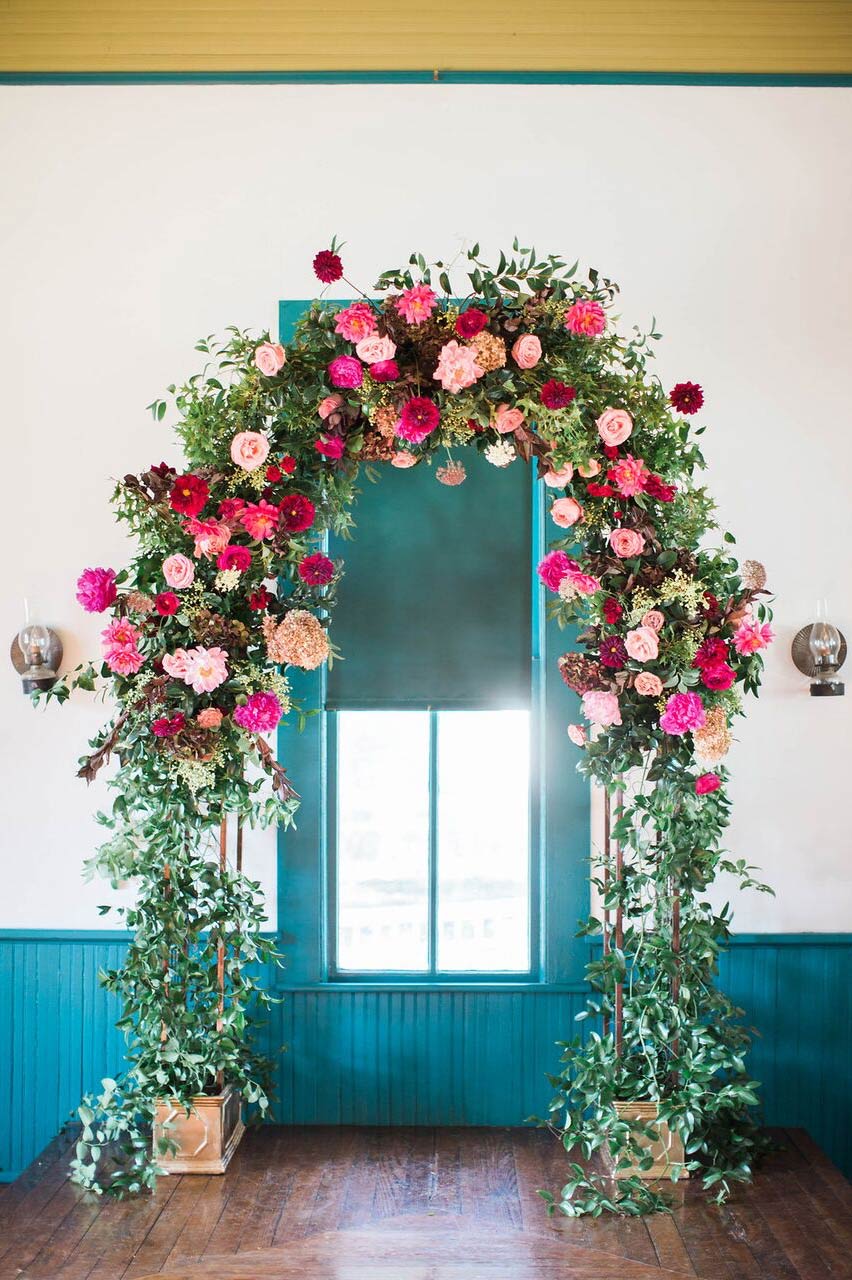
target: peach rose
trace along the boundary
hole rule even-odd
[[[597,419],[597,426],[599,434],[605,445],[612,446],[617,446],[621,444],[631,435],[633,428],[633,421],[631,415],[625,410],[609,408]]]
[[[626,528],[619,528],[612,531],[609,540],[610,545],[614,553],[618,558],[627,559],[639,556],[645,548],[645,538],[635,530]]]
[[[551,517],[559,527],[568,528],[582,520],[584,512],[580,503],[571,497],[563,497],[554,501],[550,510]]]
[[[654,661],[659,656],[659,644],[656,631],[649,627],[642,626],[626,633],[625,640],[626,649],[630,658],[640,662]]]
[[[274,376],[280,371],[286,360],[285,349],[281,344],[263,343],[256,348],[254,355],[254,363],[261,372],[267,376]]]
[[[518,338],[511,349],[511,353],[517,365],[522,369],[531,369],[541,360],[542,350],[541,343],[537,336],[530,334],[524,334]]]
[[[665,622],[665,618],[662,612],[658,610],[649,610],[641,619],[640,626],[649,628],[658,633],[662,628]]]
[[[195,575],[195,569],[191,560],[185,555],[181,553],[175,553],[165,559],[162,566],[163,575],[167,584],[174,589],[178,590],[188,587],[193,583]]]
[[[597,459],[591,458],[585,463],[578,466],[578,470],[581,477],[587,479],[591,478],[600,473],[601,469],[601,464]]]
[[[417,457],[404,450],[399,450],[391,457],[391,465],[397,468],[406,469],[415,465],[418,461]]]
[[[663,689],[662,683],[658,676],[650,672],[643,671],[637,675],[634,683],[634,687],[637,693],[641,696],[659,697]]]
[[[201,728],[210,729],[216,729],[220,727],[223,719],[223,713],[217,708],[213,707],[209,707],[201,710],[196,717],[196,722]]]
[[[321,419],[325,420],[336,410],[344,404],[343,397],[336,393],[327,396],[321,401],[318,407],[318,413]]]
[[[523,425],[524,421],[524,415],[520,410],[512,408],[506,405],[501,405],[497,408],[493,425],[499,434],[504,435],[510,434]]]
[[[370,365],[392,359],[396,353],[396,344],[388,337],[373,335],[358,342],[355,349],[358,357],[365,363]]]
[[[587,739],[587,733],[584,726],[577,724],[569,724],[567,728],[567,733],[572,743],[579,747],[585,746]]]
[[[266,438],[258,432],[244,431],[235,435],[231,443],[230,454],[232,461],[244,471],[251,472],[258,469],[266,460],[269,454],[269,444]]]
[[[548,487],[557,488],[563,488],[571,481],[574,470],[572,463],[568,463],[559,469],[552,469],[546,472],[543,477],[545,483]]]

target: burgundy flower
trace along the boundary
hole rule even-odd
[[[272,464],[266,468],[265,477],[272,484],[279,482],[282,478],[282,472],[277,464]]]
[[[175,474],[175,469],[164,461],[159,464],[153,465],[148,470],[161,479],[165,479]]]
[[[723,691],[729,689],[736,679],[736,673],[724,660],[703,667],[701,678],[704,685],[709,689],[716,691]]]
[[[164,738],[174,736],[182,730],[186,724],[185,716],[181,713],[176,713],[175,717],[169,718],[164,716],[156,719],[150,724],[151,731],[155,736]]]
[[[605,483],[603,484],[590,481],[587,485],[587,492],[590,496],[597,497],[604,497],[617,495],[614,487]]]
[[[728,655],[728,645],[720,636],[707,636],[700,645],[697,651],[692,666],[702,669],[724,661]]]
[[[171,616],[177,613],[179,606],[179,599],[176,593],[172,591],[165,591],[157,594],[155,598],[155,606],[157,613],[164,617]]]
[[[285,455],[280,461],[280,468],[283,473],[289,475],[295,471],[296,465],[296,459],[289,455]]]
[[[391,382],[397,380],[401,374],[396,360],[390,359],[372,364],[369,371],[373,380],[377,382]]]
[[[300,494],[292,494],[283,500],[278,507],[285,530],[289,533],[296,533],[308,529],[313,523],[315,515],[315,506],[308,498]]]
[[[209,486],[203,479],[193,474],[179,475],[174,480],[170,496],[170,505],[172,509],[182,514],[193,517],[198,515],[203,508],[209,496]]]
[[[670,402],[676,410],[686,415],[690,415],[699,411],[704,403],[704,394],[700,385],[690,382],[683,382],[675,385],[669,394]]]
[[[484,329],[488,322],[488,315],[475,308],[469,308],[459,315],[455,322],[455,331],[463,338],[470,339],[476,336]]]
[[[305,557],[298,566],[298,574],[307,585],[326,585],[334,575],[334,564],[328,557],[321,553],[315,553]]]
[[[603,452],[608,459],[613,460],[619,457],[619,449],[617,445],[603,445]]]
[[[573,386],[569,386],[555,379],[551,379],[542,386],[540,393],[540,401],[548,409],[555,410],[563,408],[570,404],[576,396],[576,390]]]
[[[246,502],[240,498],[232,498],[221,501],[218,507],[218,514],[224,520],[236,520],[246,507]]]
[[[677,487],[664,482],[661,477],[652,472],[646,479],[644,485],[644,492],[650,497],[655,500],[667,503],[673,501],[677,491]]]
[[[623,614],[623,609],[619,602],[613,597],[609,597],[604,601],[603,608],[603,615],[605,620],[608,624],[612,625],[619,621]]]
[[[408,400],[401,411],[400,420],[395,433],[401,438],[411,443],[419,444],[438,426],[440,415],[438,408],[428,397],[418,396]]]
[[[313,260],[313,269],[318,279],[325,284],[333,283],[342,278],[343,272],[343,266],[342,261],[336,253],[326,250],[317,253]]]
[[[625,668],[627,658],[627,651],[623,639],[619,636],[607,636],[600,641],[599,652],[600,660],[603,666],[616,670]]]
[[[718,617],[720,614],[720,603],[717,597],[711,592],[708,591],[703,593],[704,607],[702,611],[705,617],[709,619]]]
[[[249,608],[254,611],[264,611],[275,598],[265,587],[261,587],[250,594],[248,601]]]

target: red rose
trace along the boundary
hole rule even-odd
[[[716,774],[712,772],[708,772],[699,776],[695,781],[694,788],[696,795],[704,795],[717,791],[721,786],[721,778]]]
[[[234,498],[221,501],[218,507],[218,514],[224,520],[235,520],[242,512],[245,508],[246,504],[244,500],[240,498]]]
[[[555,410],[566,407],[576,398],[576,390],[573,386],[569,386],[558,380],[551,379],[542,386],[540,393],[540,401],[548,409]]]
[[[298,567],[298,574],[307,585],[326,585],[334,575],[334,564],[328,557],[321,553],[315,553],[303,558]]]
[[[608,484],[602,484],[590,481],[587,485],[587,492],[590,496],[599,497],[613,496],[617,493],[614,487]]]
[[[369,371],[373,380],[377,382],[391,382],[397,380],[401,374],[396,360],[390,359],[384,361],[380,361],[371,365]]]
[[[729,689],[736,679],[736,673],[726,662],[720,661],[704,667],[701,676],[702,682],[709,690],[722,691]]]
[[[325,284],[330,284],[342,278],[343,272],[343,266],[342,261],[336,253],[325,250],[317,253],[313,260],[313,269],[318,279]]]
[[[278,507],[285,530],[289,533],[296,533],[309,529],[313,523],[315,515],[315,506],[308,498],[300,494],[292,494],[283,500]]]
[[[669,394],[670,402],[675,409],[684,414],[689,415],[696,413],[704,404],[704,394],[700,385],[690,382],[677,383]]]
[[[248,602],[249,608],[255,611],[263,611],[276,598],[264,587],[260,587],[249,596]]]
[[[265,477],[270,483],[276,483],[282,479],[282,472],[278,466],[273,464],[266,468]]]
[[[645,480],[643,488],[645,493],[653,499],[667,503],[673,501],[677,491],[676,486],[666,483],[658,475],[651,473]]]
[[[155,598],[155,606],[156,610],[160,615],[165,617],[174,615],[178,611],[179,605],[179,600],[177,594],[171,591],[165,591],[157,594]]]
[[[289,455],[285,455],[280,462],[280,468],[283,473],[289,475],[295,471],[296,465],[296,459]]]
[[[707,636],[700,645],[697,651],[692,666],[702,669],[725,661],[728,655],[728,645],[720,636]]]
[[[471,339],[480,333],[488,323],[488,315],[475,308],[469,308],[458,316],[455,322],[455,330],[462,338]]]
[[[197,516],[203,508],[209,496],[209,487],[204,479],[192,474],[188,474],[175,477],[170,496],[170,506],[175,511],[191,517]]]
[[[217,558],[217,567],[221,570],[237,569],[242,573],[250,567],[252,559],[251,551],[247,547],[239,545],[231,545],[223,549]]]
[[[605,599],[603,606],[603,615],[605,620],[608,624],[612,625],[619,621],[623,614],[623,609],[619,602],[613,597]]]
[[[608,459],[613,460],[619,456],[619,448],[615,445],[604,445],[603,452]]]

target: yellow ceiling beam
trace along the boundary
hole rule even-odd
[[[246,3],[236,0],[95,0],[0,0],[0,72],[275,72],[419,70],[773,74],[852,75],[852,0],[566,0],[434,0],[418,3],[366,0],[317,6],[285,0]]]

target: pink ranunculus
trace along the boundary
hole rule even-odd
[[[694,785],[694,790],[696,795],[701,796],[714,792],[720,788],[722,784],[720,776],[713,772],[707,772],[696,778]]]
[[[163,669],[174,679],[185,680],[188,669],[189,655],[187,650],[183,648],[177,648],[173,654],[164,654],[162,660]]]
[[[584,513],[584,509],[578,501],[571,497],[563,497],[555,500],[550,509],[550,514],[555,523],[560,527],[567,528],[572,526],[582,520]]]
[[[162,569],[164,578],[167,584],[174,589],[179,590],[189,587],[193,583],[195,575],[195,569],[191,560],[185,555],[181,553],[174,553],[166,558],[163,562]]]
[[[537,572],[540,579],[545,586],[552,591],[557,591],[561,582],[569,573],[572,565],[576,566],[576,562],[572,561],[563,550],[553,550],[546,554],[537,567]]]
[[[665,710],[660,719],[660,727],[672,736],[680,736],[704,726],[706,719],[705,710],[700,696],[690,691],[671,695],[668,699]]]
[[[433,379],[438,380],[446,391],[456,393],[471,386],[483,375],[484,371],[477,362],[475,349],[464,345],[453,339],[445,344],[440,350],[438,364],[433,374]]]
[[[335,331],[347,341],[357,343],[369,338],[376,332],[376,320],[373,310],[367,302],[357,302],[345,308],[338,313],[335,325]]]
[[[621,495],[628,497],[635,496],[643,491],[646,479],[650,472],[642,459],[635,458],[631,455],[627,455],[615,464],[608,472],[608,480],[615,485]]]
[[[416,465],[418,458],[414,455],[404,450],[398,450],[391,456],[391,465],[399,469],[407,469]]]
[[[622,724],[618,698],[615,694],[605,691],[594,690],[582,694],[582,710],[590,723],[604,727]]]
[[[86,568],[77,580],[76,598],[85,611],[93,613],[103,612],[117,599],[116,572],[110,568]]]
[[[321,401],[318,407],[318,415],[324,420],[344,404],[343,397],[336,393],[327,396]]]
[[[511,350],[512,357],[520,369],[531,369],[540,361],[542,354],[541,342],[537,336],[530,334],[523,334],[515,342]]]
[[[437,296],[431,288],[422,283],[404,291],[396,301],[397,310],[409,324],[419,325],[428,320],[438,303]]]
[[[525,419],[522,411],[504,404],[497,407],[493,424],[497,432],[502,435],[511,434],[524,424]]]
[[[627,528],[617,528],[610,533],[609,543],[614,553],[618,558],[625,559],[635,558],[643,552],[645,545],[645,539],[638,531]]]
[[[243,431],[238,433],[233,437],[230,449],[230,456],[235,465],[247,472],[251,472],[263,465],[269,454],[269,444],[266,438],[258,432],[250,431]]]
[[[258,504],[248,504],[240,517],[240,522],[252,538],[262,541],[271,536],[278,529],[280,518],[279,508],[269,503],[264,498]]]
[[[656,631],[651,627],[641,626],[628,632],[625,637],[625,644],[629,657],[638,662],[645,662],[654,661],[659,655],[659,643]]]
[[[601,304],[594,300],[582,299],[577,301],[568,309],[565,319],[565,327],[571,332],[578,335],[590,337],[597,337],[604,331],[606,324],[606,317],[605,312]]]
[[[365,364],[372,365],[392,360],[396,353],[397,348],[395,343],[387,336],[373,335],[358,342],[356,348],[356,354]]]
[[[184,677],[185,683],[191,686],[197,694],[211,692],[221,685],[228,677],[227,652],[218,647],[206,648],[201,645],[187,651],[186,673]]]
[[[327,371],[329,379],[333,386],[348,389],[353,389],[361,386],[363,379],[363,368],[359,360],[352,356],[342,355],[335,358],[329,363]]]
[[[229,543],[232,535],[231,529],[228,523],[211,519],[203,521],[193,517],[185,522],[186,531],[194,538],[194,554],[196,558],[212,558],[218,555]]]
[[[579,747],[585,747],[588,735],[584,726],[577,724],[569,724],[567,728],[567,734],[572,743]]]
[[[659,677],[653,673],[644,671],[637,674],[634,684],[635,691],[641,696],[659,697],[663,690],[663,684]]]
[[[608,408],[597,420],[598,433],[606,446],[619,446],[630,436],[633,430],[633,419],[627,411],[622,409]]]
[[[256,349],[254,355],[254,363],[261,372],[267,376],[273,376],[280,372],[286,361],[285,349],[282,345],[267,342],[259,345]]]
[[[733,644],[739,654],[750,655],[767,647],[775,638],[774,631],[767,622],[762,624],[752,617],[746,617],[739,625],[733,637]]]
[[[249,732],[256,733],[270,732],[276,728],[283,714],[283,708],[274,692],[259,691],[252,694],[245,703],[236,707],[233,713],[234,721]]]
[[[563,488],[572,480],[574,469],[572,463],[568,463],[558,469],[552,469],[546,472],[543,477],[545,485],[552,488]]]
[[[665,616],[661,611],[652,609],[646,612],[641,619],[641,626],[652,629],[655,632],[659,633],[662,629],[665,623]]]
[[[196,723],[202,728],[207,729],[218,729],[222,723],[223,717],[223,713],[217,707],[209,707],[201,710],[195,718]]]
[[[589,458],[587,462],[578,466],[578,472],[584,478],[589,479],[600,473],[601,469],[601,464],[596,458]]]

